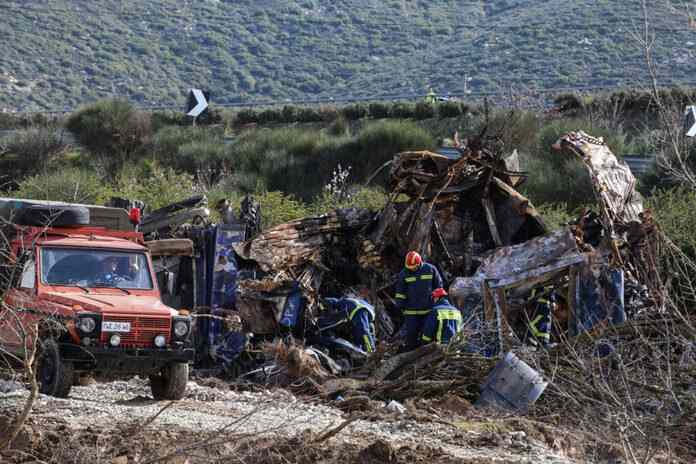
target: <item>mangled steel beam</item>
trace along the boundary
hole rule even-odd
[[[604,214],[609,222],[607,226],[614,223],[627,224],[631,222],[641,222],[641,214],[644,210],[641,195],[635,190],[636,180],[629,167],[625,162],[619,161],[606,144],[602,138],[593,137],[582,131],[568,133],[561,137],[553,146],[558,149],[565,148],[579,156],[587,168],[591,177],[596,197]]]
[[[369,210],[357,208],[336,209],[329,213],[293,221],[270,228],[253,239],[234,246],[236,253],[244,259],[255,261],[265,271],[280,271],[290,268],[295,268],[313,261],[319,261],[324,247],[334,244],[345,238],[349,233],[357,231],[372,221],[373,213]]]

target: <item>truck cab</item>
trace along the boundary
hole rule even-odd
[[[36,371],[42,393],[66,398],[76,378],[83,373],[122,377],[137,375],[149,376],[153,395],[157,399],[179,399],[184,396],[190,364],[195,356],[190,341],[191,319],[162,303],[150,255],[139,232],[109,229],[87,224],[66,225],[64,220],[45,226],[14,224],[5,227],[6,234],[4,273],[6,287],[0,308],[0,352],[21,360],[36,352],[37,357]]]

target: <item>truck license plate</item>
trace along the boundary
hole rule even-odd
[[[122,322],[106,321],[102,321],[102,331],[107,332],[119,332],[123,333],[126,332],[130,332],[131,328],[131,322]]]

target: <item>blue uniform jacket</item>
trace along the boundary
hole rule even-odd
[[[435,289],[443,286],[442,279],[437,269],[429,263],[423,263],[417,270],[411,271],[405,268],[401,271],[397,279],[395,298],[399,308],[403,310],[404,315],[418,315],[423,316],[429,314],[432,303],[431,293]]]
[[[448,343],[453,336],[461,330],[462,320],[461,312],[455,307],[445,298],[441,298],[432,308],[425,320],[422,337],[421,338],[422,342],[427,343],[434,341],[438,343]]]
[[[375,315],[374,307],[364,300],[356,298],[340,298],[342,299],[326,298],[327,302],[332,306],[332,309],[345,317],[345,319],[351,323],[353,343],[369,353],[375,351],[376,344],[375,343],[374,325]]]

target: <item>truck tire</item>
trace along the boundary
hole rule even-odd
[[[88,208],[83,206],[67,205],[54,205],[28,204],[15,210],[13,219],[11,221],[19,225],[34,226],[68,227],[72,226],[85,226],[90,224],[90,213]]]
[[[149,376],[153,397],[157,400],[178,400],[182,399],[185,393],[189,375],[189,367],[187,363],[173,363],[164,367],[159,374]]]
[[[61,398],[66,398],[69,394],[74,381],[74,368],[72,363],[62,359],[58,345],[53,339],[48,339],[43,341],[40,350],[37,366],[37,379],[40,385],[39,392],[48,395]]]

